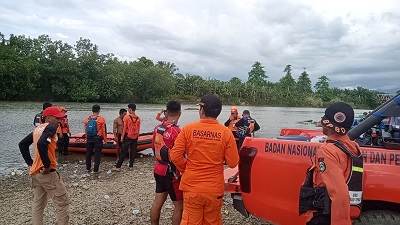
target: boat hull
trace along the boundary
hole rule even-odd
[[[68,151],[73,152],[86,152],[86,139],[84,133],[78,133],[76,134],[71,136],[69,140],[69,144]],[[144,150],[152,147],[152,135],[154,135],[150,132],[151,133],[143,133],[139,135],[137,148],[137,152],[142,151]],[[111,154],[116,154],[117,147],[116,142],[114,139],[114,135],[108,132],[107,137],[107,143],[103,145],[102,153]]]

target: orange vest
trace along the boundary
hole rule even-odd
[[[235,123],[239,121],[241,118],[239,115],[236,120],[234,120],[230,121],[229,125],[228,126],[229,129],[233,131],[237,131],[238,129],[235,125]]]
[[[41,160],[37,145],[38,140],[39,140],[42,135],[43,132],[49,123],[44,123],[36,127],[33,131],[33,135],[34,155],[34,160],[32,165],[30,169],[30,174],[37,174],[44,166]],[[48,156],[50,160],[50,168],[52,169],[56,169],[56,155],[55,153],[56,145],[58,138],[56,134],[52,137],[47,137],[50,142],[48,146]]]
[[[164,133],[172,126],[177,126],[173,124],[172,124],[165,126],[161,124],[157,127],[157,133],[155,134],[154,143],[154,154],[157,160],[162,164],[168,164],[169,162],[169,150],[164,141]]]

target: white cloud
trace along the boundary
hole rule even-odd
[[[399,77],[400,67],[397,60],[400,53],[400,14],[396,9],[400,7],[400,2],[393,0],[378,1],[344,0],[327,1],[313,0],[255,0],[187,1],[181,0],[127,1],[123,0],[111,1],[86,1],[70,0],[58,1],[30,0],[17,2],[9,0],[0,2],[0,32],[7,34],[23,34],[34,37],[44,33],[55,39],[62,39],[72,44],[81,37],[87,38],[99,46],[100,51],[104,53],[113,52],[122,59],[132,60],[144,56],[155,61],[161,60],[175,63],[183,73],[191,73],[228,81],[233,76],[237,76],[246,82],[252,63],[259,61],[264,65],[270,80],[274,82],[281,78],[284,67],[291,63],[295,79],[306,67],[314,84],[319,76],[326,75],[331,79],[331,86],[345,87],[362,86],[372,89],[393,90],[393,80]]]

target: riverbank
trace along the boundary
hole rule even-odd
[[[83,161],[68,163],[59,163],[58,170],[66,186],[71,198],[71,207],[70,224],[96,224],[100,225],[113,224],[150,224],[150,208],[154,197],[155,183],[153,175],[154,157],[142,155],[138,156],[135,163],[133,169],[128,169],[127,165],[123,165],[121,172],[112,172],[111,169],[113,162],[107,161],[101,163],[100,169],[100,173],[95,175],[86,173],[85,165]],[[1,195],[0,204],[0,224],[14,225],[31,224],[31,203],[33,195],[30,186],[30,178],[26,170],[22,174],[11,176],[0,181],[0,191]],[[232,199],[226,194],[222,210],[223,220],[223,224],[257,225],[268,224],[254,217],[245,218],[233,208]],[[170,224],[173,210],[173,205],[169,198],[163,207],[160,220],[160,224]],[[55,207],[50,199],[49,204],[45,211],[45,224],[56,224],[55,217]]]

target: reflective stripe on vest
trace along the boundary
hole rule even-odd
[[[342,144],[341,142],[332,140],[327,140],[327,142],[332,143],[337,147],[347,154],[350,157],[351,161],[350,159],[351,166],[350,164],[351,171],[346,181],[348,187],[350,199],[350,205],[359,207],[361,209],[362,205],[363,183],[363,158],[361,152],[357,145],[358,155],[355,155]]]

